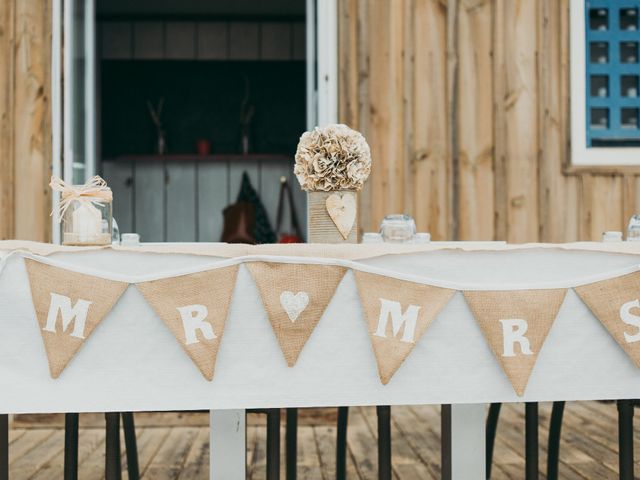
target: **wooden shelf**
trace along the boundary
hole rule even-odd
[[[230,153],[228,154],[199,155],[195,154],[179,154],[157,155],[123,155],[111,158],[106,158],[102,161],[109,162],[130,162],[134,161],[153,162],[174,162],[178,163],[183,162],[227,162],[250,161],[285,162],[289,162],[293,161],[293,155],[283,154],[271,154],[273,153],[262,154],[252,153],[247,155]]]

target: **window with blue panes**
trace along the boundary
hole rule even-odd
[[[639,21],[640,11],[640,0],[586,0],[585,4],[586,34],[586,63],[587,147],[610,146],[640,146],[640,65],[639,61],[640,29]]]

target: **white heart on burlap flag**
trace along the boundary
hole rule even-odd
[[[250,262],[245,265],[256,283],[269,319],[288,366],[292,367],[296,362],[304,346],[313,332],[335,292],[346,271],[344,267],[328,265],[275,263],[265,262]]]
[[[127,287],[127,283],[109,280],[53,266],[30,259],[24,258],[29,280],[33,302],[48,361],[51,377],[58,378],[67,365],[88,339],[103,319],[108,314]]]

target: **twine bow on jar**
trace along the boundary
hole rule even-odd
[[[106,181],[97,175],[92,177],[83,185],[70,185],[58,177],[52,176],[49,186],[55,191],[60,192],[60,200],[58,204],[51,213],[53,215],[57,211],[59,223],[70,205],[75,201],[86,203],[102,205],[102,204],[112,202],[113,197],[111,189],[107,185]]]

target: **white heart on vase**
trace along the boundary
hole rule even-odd
[[[342,237],[346,240],[353,227],[355,221],[357,208],[356,207],[356,198],[354,194],[350,193],[345,193],[341,194],[337,193],[333,193],[332,195],[328,196],[325,203],[328,214],[336,226]]]
[[[280,296],[280,303],[283,308],[292,322],[295,322],[299,316],[306,308],[309,302],[309,297],[307,293],[303,291],[298,292],[295,294],[290,291],[283,291]]]

